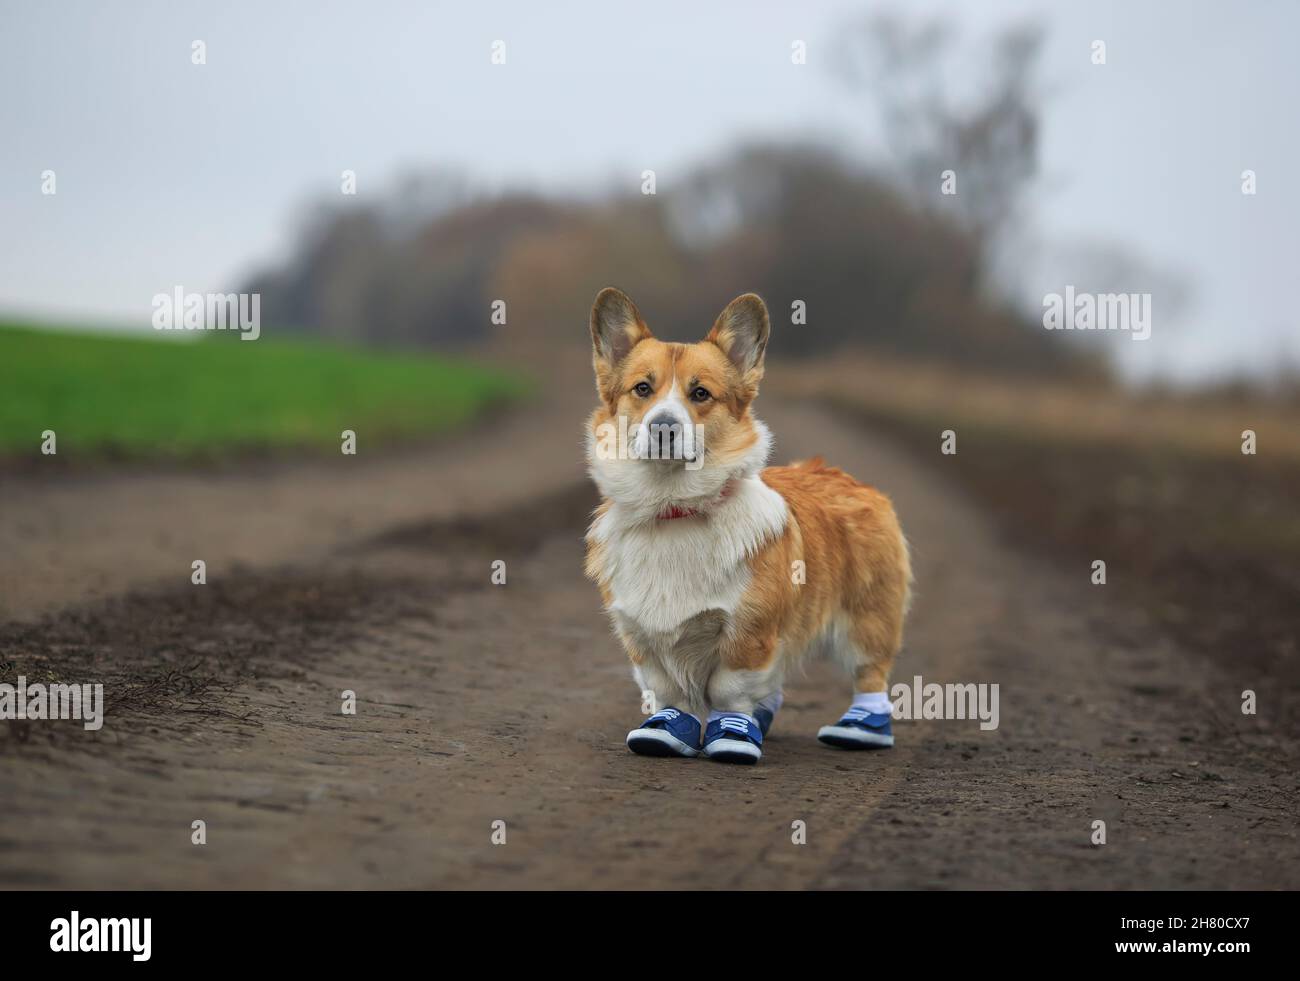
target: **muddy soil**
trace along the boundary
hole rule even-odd
[[[813,736],[847,705],[848,686],[827,663],[794,680],[758,767],[633,757],[622,738],[641,717],[639,694],[581,568],[581,535],[595,495],[583,479],[578,438],[590,382],[563,397],[445,445],[337,463],[319,461],[208,472],[18,475],[0,485],[0,676],[105,682],[108,711],[103,730],[88,733],[77,722],[0,723],[0,885],[7,887],[176,888],[1295,888],[1300,885],[1297,750],[1277,729],[1275,702],[1262,696],[1257,716],[1239,711],[1246,673],[1181,648],[1118,592],[1090,586],[1086,569],[1062,568],[1016,546],[939,471],[825,407],[761,398],[760,413],[776,433],[778,461],[819,453],[893,496],[914,550],[918,592],[895,681],[998,683],[1000,726],[985,732],[972,720],[898,722],[895,750],[857,755],[821,747]],[[208,561],[207,585],[190,584],[192,559]],[[343,691],[356,692],[356,715],[341,714]],[[207,844],[191,843],[193,821],[206,822]],[[491,582],[495,561],[506,562],[506,584]],[[1106,844],[1093,845],[1094,821],[1105,821]],[[793,822],[805,822],[806,844],[793,843]],[[505,844],[493,844],[494,822],[504,822]]]

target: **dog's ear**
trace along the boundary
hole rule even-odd
[[[733,299],[718,317],[706,340],[720,348],[741,374],[743,381],[756,392],[764,371],[764,356],[770,333],[769,315],[764,301],[756,294],[748,293]]]
[[[593,362],[598,388],[603,398],[608,398],[609,387],[616,382],[615,369],[638,343],[652,336],[634,303],[621,291],[611,286],[599,291],[593,304],[590,317],[590,328],[593,344]]]

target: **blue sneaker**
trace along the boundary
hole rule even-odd
[[[754,765],[761,758],[763,733],[755,718],[741,713],[730,713],[709,721],[706,729],[703,753],[708,758],[725,762]]]
[[[640,727],[628,733],[626,743],[631,750],[639,755],[693,757],[700,754],[700,725],[694,716],[671,707],[666,707],[647,718]]]
[[[825,744],[844,749],[875,749],[892,747],[894,743],[891,726],[891,715],[887,713],[876,714],[859,707],[851,707],[835,725],[823,726],[818,733],[818,739]]]

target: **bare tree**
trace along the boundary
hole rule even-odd
[[[902,184],[913,200],[927,209],[939,209],[955,217],[979,245],[995,246],[1017,219],[1038,168],[1039,136],[1036,65],[1044,34],[1037,25],[1021,24],[1008,28],[978,50],[987,69],[984,86],[956,76],[956,38],[950,27],[940,21],[908,22],[892,15],[879,15],[851,24],[840,36],[836,72],[865,104],[878,110],[889,149],[896,159]],[[953,173],[945,195],[943,176],[947,170]],[[966,95],[962,99],[953,94],[958,88]]]

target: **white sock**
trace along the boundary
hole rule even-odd
[[[777,713],[783,703],[783,692],[779,690],[761,699],[758,703],[756,707],[765,709],[773,715]]]
[[[886,691],[879,692],[857,693],[853,696],[852,707],[865,709],[872,714],[892,715],[893,706]]]

